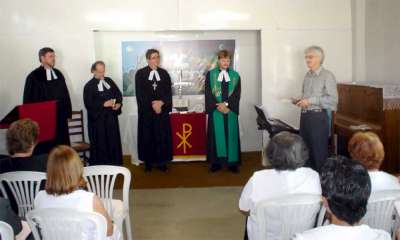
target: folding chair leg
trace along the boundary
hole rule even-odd
[[[115,226],[118,230],[122,238],[120,239],[125,239],[123,229],[123,219],[114,219],[114,224]]]
[[[133,240],[131,226],[130,215],[128,214],[125,219],[125,227],[127,234],[127,239],[129,240]]]

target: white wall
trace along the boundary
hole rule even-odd
[[[352,37],[353,59],[353,82],[359,82],[366,81],[366,69],[365,48],[365,41],[366,43],[365,35],[366,25],[365,27],[366,17],[366,5],[365,0],[352,0],[352,33],[353,39]]]
[[[398,62],[398,58],[400,55],[400,19],[399,17],[400,1],[396,0],[388,0],[380,1],[366,0],[365,21],[365,46],[366,68],[366,73],[367,81],[376,81],[384,83],[399,83],[400,70]]]
[[[347,0],[253,0],[244,1],[240,0],[148,0],[144,1],[136,0],[89,0],[83,1],[75,0],[54,2],[49,0],[34,1],[24,0],[2,0],[0,11],[0,48],[2,55],[0,62],[0,69],[2,76],[0,80],[1,94],[0,116],[4,116],[11,107],[21,102],[25,76],[38,65],[37,58],[37,50],[44,46],[50,46],[56,49],[58,57],[58,67],[65,73],[75,109],[82,108],[82,89],[85,82],[90,76],[88,68],[94,60],[94,41],[92,31],[96,29],[103,30],[148,31],[171,30],[224,30],[261,29],[262,103],[268,106],[272,114],[298,126],[298,110],[279,99],[299,94],[303,76],[306,70],[303,63],[303,49],[310,44],[318,44],[325,48],[327,55],[326,66],[335,73],[338,81],[351,81],[352,71],[352,41],[351,18],[351,2]]]
[[[400,1],[396,0],[384,0],[380,1],[372,0],[352,0],[353,24],[353,40],[354,80],[358,82],[384,83],[399,84],[400,69],[398,66],[398,57],[400,54],[400,19],[399,17]]]

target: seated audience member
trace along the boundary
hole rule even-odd
[[[27,239],[28,235],[30,234],[30,230],[28,225],[27,222],[22,222],[21,220],[15,213],[11,208],[10,204],[8,200],[3,198],[0,198],[0,221],[6,222],[7,223],[12,227],[15,237],[16,240],[22,240]]]
[[[316,194],[321,195],[321,188],[318,173],[310,168],[304,167],[305,162],[308,160],[308,150],[302,138],[298,135],[287,132],[281,132],[273,137],[270,141],[265,151],[273,169],[262,170],[254,173],[245,186],[242,192],[239,202],[239,207],[242,213],[249,216],[258,202],[265,200],[283,196],[290,194],[299,194],[303,193]],[[250,218],[247,219],[247,231],[248,239],[254,239],[254,235],[258,229],[256,223]]]
[[[357,161],[348,159],[343,157],[339,157],[336,159],[332,159],[323,166],[321,173],[321,183],[322,187],[323,203],[327,210],[330,216],[330,220],[331,224],[303,232],[305,233],[298,234],[293,238],[296,240],[317,240],[321,239],[326,240],[348,239],[355,240],[389,240],[391,239],[388,233],[382,230],[373,229],[366,225],[359,225],[359,222],[366,213],[367,209],[368,200],[371,193],[371,182],[367,171],[364,166]]]
[[[367,168],[371,181],[371,187],[373,192],[384,190],[400,190],[400,183],[396,177],[385,172],[379,170],[384,159],[384,148],[382,143],[378,136],[372,132],[358,132],[353,135],[348,144],[348,150],[353,160],[357,160],[363,165]]]
[[[78,154],[70,146],[61,145],[54,148],[49,155],[47,169],[47,178],[45,190],[39,192],[35,199],[34,204],[35,209],[50,208],[63,208],[74,209],[86,212],[96,212],[104,216],[107,222],[107,236],[113,236],[109,239],[118,239],[117,235],[119,235],[115,230],[114,232],[112,222],[100,199],[93,193],[83,190],[86,185],[86,182],[83,177],[83,164]],[[88,229],[88,236],[90,236],[91,229]]]
[[[12,123],[7,131],[6,135],[7,149],[10,155],[9,157],[1,160],[0,163],[0,173],[8,172],[13,171],[38,171],[45,172],[46,170],[47,155],[32,156],[33,151],[36,145],[39,134],[39,128],[37,123],[29,119],[22,119]]]

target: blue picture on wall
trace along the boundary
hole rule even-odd
[[[217,53],[219,50],[226,49],[234,56],[235,46],[235,40],[182,40],[178,41],[123,41],[121,46],[122,50],[123,92],[123,96],[135,96],[135,86],[134,77],[137,70],[147,65],[145,55],[146,49],[153,48],[160,50],[161,60],[161,66],[169,72],[173,83],[173,92],[176,93],[177,87],[181,85],[182,95],[198,95],[204,93],[204,87],[205,75],[209,69],[215,68],[217,61]],[[234,66],[234,58],[232,58],[232,66]]]

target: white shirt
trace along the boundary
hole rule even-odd
[[[342,226],[331,224],[329,225],[320,227],[306,231],[300,234],[296,234],[293,240],[350,240],[390,240],[391,238],[389,234],[383,230],[373,229],[366,225],[352,226]]]
[[[318,173],[310,168],[303,167],[295,170],[279,171],[272,169],[258,171],[254,173],[245,186],[242,192],[239,202],[239,208],[243,211],[253,211],[257,203],[264,200],[275,198],[291,194],[321,194],[321,187]],[[254,239],[253,235],[257,232],[257,224],[249,216],[247,224],[247,230],[249,239]]]
[[[69,194],[66,194],[57,196],[48,194],[44,191],[40,191],[37,195],[35,199],[34,204],[35,209],[54,208],[61,208],[74,209],[85,212],[94,212],[93,203],[94,193],[89,192],[82,190],[77,190]],[[85,233],[83,237],[84,240],[91,240],[93,235],[94,228],[93,223],[89,222],[87,225]]]
[[[75,209],[81,211],[90,212],[94,212],[93,203],[94,193],[89,192],[82,190],[77,190],[69,194],[65,194],[57,196],[48,194],[44,191],[40,191],[37,195],[35,199],[34,204],[35,209],[46,208],[66,208]]]
[[[73,209],[85,212],[94,212],[94,208],[93,203],[95,194],[84,190],[76,190],[71,193],[57,196],[53,195],[49,195],[46,191],[40,191],[35,198],[34,203],[34,209],[49,208],[62,208]],[[121,239],[121,235],[117,228],[114,226],[113,235],[106,238],[108,240],[117,240]],[[91,228],[95,228],[91,224],[86,228],[88,228],[87,232],[82,240],[91,240],[93,235]]]
[[[394,176],[390,174],[383,171],[368,171],[371,181],[371,188],[372,192],[375,192],[385,190],[400,190],[400,184],[398,179]]]

